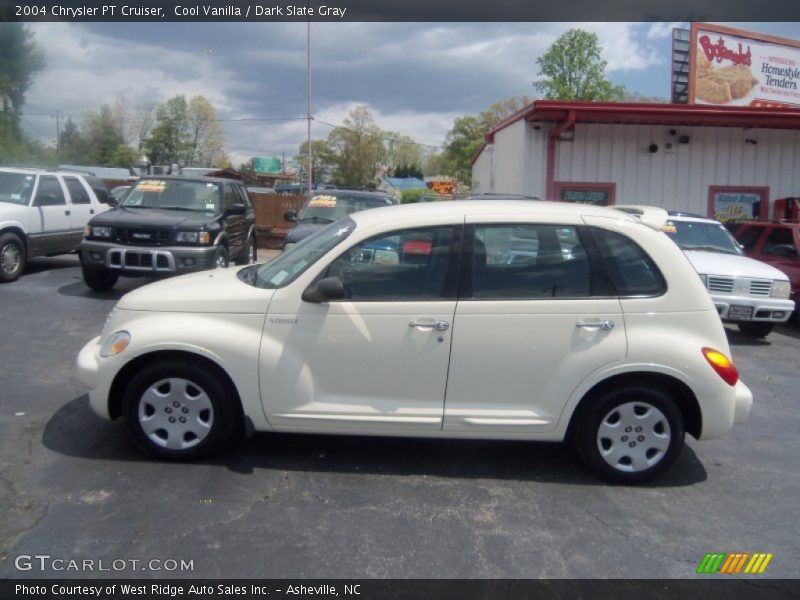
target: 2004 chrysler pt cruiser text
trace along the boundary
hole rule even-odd
[[[85,346],[76,361],[80,380],[90,389],[91,406],[108,420],[121,417],[136,444],[162,458],[189,459],[219,450],[236,430],[559,441],[571,439],[589,470],[604,479],[628,482],[644,481],[668,467],[682,451],[685,432],[701,440],[719,437],[748,416],[753,397],[733,366],[724,329],[703,283],[678,247],[658,230],[668,217],[662,209],[651,209],[637,219],[612,209],[559,203],[478,201],[380,208],[353,214],[324,228],[267,264],[192,274],[148,285],[125,295],[111,313],[100,335]]]

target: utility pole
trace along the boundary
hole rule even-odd
[[[307,22],[307,156],[308,160],[307,173],[307,188],[309,195],[311,195],[313,178],[313,156],[311,132],[312,113],[311,112],[312,105],[311,70],[311,20],[309,14]]]
[[[61,161],[60,160],[60,118],[59,111],[56,111],[55,115],[56,119],[56,154],[57,162]]]

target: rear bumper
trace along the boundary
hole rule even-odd
[[[116,243],[84,240],[80,247],[82,265],[88,268],[109,269],[125,275],[168,275],[195,272],[213,268],[217,246],[192,247],[174,246],[149,247],[145,246],[124,246]]]

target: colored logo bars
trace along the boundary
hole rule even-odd
[[[764,572],[773,557],[773,553],[732,553],[728,554],[724,553],[707,553],[696,570],[697,574],[712,574],[716,573],[725,574],[760,574]]]

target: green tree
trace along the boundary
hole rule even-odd
[[[600,56],[601,51],[597,34],[578,29],[571,29],[559,37],[542,56],[537,59],[541,78],[534,82],[534,86],[543,94],[545,99],[564,100],[609,101],[622,99],[623,87],[614,85],[604,77],[607,64]]]
[[[137,164],[138,156],[137,151],[124,142],[112,150],[108,158],[107,166],[129,168]]]
[[[337,158],[332,148],[326,140],[312,140],[312,177],[315,182],[327,181],[331,178],[337,162]],[[308,141],[306,140],[300,144],[298,153],[295,158],[304,174],[307,169],[307,154]]]
[[[125,140],[119,130],[119,122],[110,106],[103,104],[98,111],[91,111],[84,114],[84,130],[82,136],[84,141],[83,148],[85,148],[84,157],[84,163],[94,165],[111,165],[118,154],[118,147],[125,144]]]
[[[183,95],[178,95],[160,104],[156,111],[156,125],[151,131],[149,136],[145,141],[145,149],[151,163],[155,165],[160,164],[180,164],[186,154],[186,149],[189,137],[187,109],[187,101]]]
[[[338,185],[364,187],[374,186],[376,169],[383,151],[382,136],[381,132],[374,122],[372,115],[366,107],[359,106],[350,111],[348,118],[343,121],[343,126],[335,128],[329,135],[328,142],[336,156],[336,167],[334,175],[334,182]]]
[[[0,23],[0,161],[28,158],[33,147],[25,138],[20,127],[20,113],[25,100],[25,95],[32,84],[36,74],[44,68],[45,64],[44,54],[33,38],[33,33],[21,23]]]
[[[472,157],[482,143],[486,128],[479,118],[472,116],[463,116],[455,119],[453,128],[445,136],[445,151],[448,174],[456,177],[462,181],[469,182],[471,178],[471,161]]]
[[[391,131],[386,131],[381,134],[384,149],[379,161],[386,165],[390,173],[402,165],[419,165],[422,161],[422,155],[420,145],[416,143],[413,139],[406,135]]]
[[[205,97],[198,95],[191,98],[188,104],[186,113],[188,124],[188,137],[183,166],[223,166],[220,164],[227,161],[224,151],[225,136],[223,128],[217,120],[214,108]]]
[[[84,162],[85,148],[85,144],[78,128],[69,116],[59,137],[59,159],[61,163],[76,164],[80,164]]]

